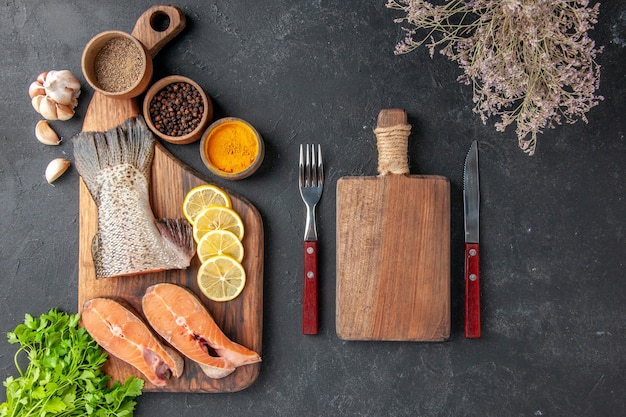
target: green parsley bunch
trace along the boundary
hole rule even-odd
[[[81,317],[77,314],[71,315],[53,309],[37,318],[27,314],[24,323],[17,326],[13,332],[7,333],[9,343],[13,344],[20,343],[20,348],[15,355],[15,364],[20,376],[16,378],[10,376],[2,383],[6,388],[6,402],[0,404],[0,417],[56,416],[60,417],[81,416],[103,416],[132,417],[136,403],[134,399],[142,393],[144,380],[134,377],[128,378],[123,384],[116,382],[109,386],[110,377],[101,370],[102,365],[107,361],[107,355],[84,329],[78,326]],[[24,373],[18,364],[20,353],[25,353],[29,361],[27,369]]]

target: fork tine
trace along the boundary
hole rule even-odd
[[[311,144],[310,147],[310,151],[309,153],[311,157],[310,166],[309,186],[313,187],[317,186],[317,179],[316,181],[317,175],[317,166],[316,161],[315,148],[313,144]]]
[[[300,144],[299,161],[299,186],[302,187],[304,186],[305,178],[305,174],[304,155],[304,151],[303,146],[304,145]]]
[[[323,164],[322,157],[321,146],[322,145],[318,144],[318,163],[317,167],[318,171],[317,176],[318,186],[322,186],[324,181],[324,177]]]
[[[310,161],[309,148],[309,144],[307,144],[303,146],[305,146],[304,161],[304,187],[308,187],[309,186],[310,176]]]

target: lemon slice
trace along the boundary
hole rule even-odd
[[[225,191],[214,185],[204,184],[191,189],[186,195],[183,204],[183,214],[191,224],[193,224],[198,214],[206,207],[214,205],[223,206],[228,208],[232,207],[231,199]]]
[[[242,261],[244,254],[244,248],[242,243],[239,239],[233,232],[226,230],[211,230],[204,235],[199,241],[197,247],[197,253],[199,260],[203,263],[209,258],[218,255],[228,255],[240,262]]]
[[[211,230],[225,230],[233,232],[239,240],[242,240],[244,235],[244,226],[241,217],[233,210],[226,207],[213,205],[204,209],[195,217],[195,221],[193,224],[193,235],[196,242],[199,242],[201,238]]]
[[[197,282],[200,289],[205,296],[214,301],[224,302],[232,300],[238,296],[244,288],[246,280],[246,275],[243,266],[235,259],[226,255],[218,255],[209,258],[202,263],[198,271]]]

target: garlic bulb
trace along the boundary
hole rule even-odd
[[[48,145],[58,145],[62,142],[56,133],[50,126],[46,120],[41,120],[36,124],[35,131],[35,135],[38,140],[42,143]]]
[[[70,162],[67,160],[62,158],[58,158],[51,161],[48,165],[45,172],[45,177],[48,183],[51,184],[57,179],[70,167]]]
[[[33,83],[29,86],[29,95],[31,98],[33,107],[48,120],[67,120],[74,116],[74,109],[78,102],[77,100],[80,94],[80,83],[76,77],[68,70],[54,71],[42,72]]]

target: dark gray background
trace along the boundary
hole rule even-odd
[[[528,157],[519,149],[512,129],[500,134],[472,113],[471,90],[455,81],[461,70],[440,55],[430,59],[425,48],[404,56],[393,56],[394,45],[403,35],[385,1],[290,1],[254,2],[186,0],[177,3],[187,16],[187,29],[156,56],[154,80],[173,73],[188,76],[200,83],[216,105],[216,117],[235,116],[250,121],[267,142],[266,160],[257,175],[239,182],[213,181],[248,198],[261,211],[265,229],[265,248],[263,362],[259,379],[247,390],[232,394],[143,394],[135,415],[332,416],[618,416],[626,415],[626,283],[624,270],[626,211],[625,122],[626,2],[604,1],[593,39],[605,48],[598,60],[602,66],[601,93],[606,99],[588,113],[589,121],[557,127],[540,136],[536,156]],[[107,29],[131,31],[137,18],[153,3],[146,1],[8,1],[0,5],[0,194],[0,332],[10,331],[29,313],[37,315],[53,307],[77,312],[78,176],[73,168],[51,187],[42,176],[47,163],[58,156],[72,159],[71,136],[78,132],[92,93],[79,69],[82,49],[92,36]],[[388,106],[407,109],[413,128],[410,149],[411,173],[446,175],[451,181],[452,221],[452,336],[444,343],[343,342],[335,334],[335,187],[337,178],[348,175],[375,175],[377,159],[373,129],[378,111]],[[318,141],[324,149],[327,184],[319,208],[321,333],[315,337],[301,335],[301,250],[305,210],[297,190],[297,144]],[[462,329],[463,253],[462,164],[472,139],[480,146],[483,337],[479,340],[464,340]],[[60,147],[46,147],[35,140],[33,127],[40,118],[30,105],[27,87],[41,71],[69,68],[84,83],[75,118],[51,124],[65,139]],[[195,144],[167,147],[184,162],[206,174]],[[15,374],[12,347],[0,336],[0,379]]]

